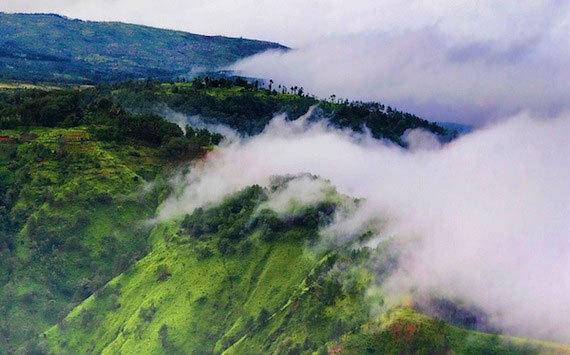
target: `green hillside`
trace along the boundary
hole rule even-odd
[[[305,94],[302,87],[276,87],[269,89],[261,87],[258,81],[249,82],[241,78],[203,78],[199,77],[189,82],[158,83],[154,82],[133,82],[116,85],[110,87],[113,98],[125,107],[129,107],[143,112],[147,110],[151,112],[157,108],[165,105],[174,110],[189,115],[198,115],[208,123],[227,125],[242,134],[253,135],[260,133],[274,116],[279,113],[285,113],[291,119],[295,119],[308,112],[311,107],[316,107],[316,119],[326,119],[334,126],[340,128],[349,128],[357,132],[363,132],[365,127],[375,138],[389,140],[400,145],[405,145],[401,138],[406,130],[420,128],[435,134],[442,140],[451,139],[454,134],[435,123],[406,112],[401,111],[378,102],[368,102],[341,100],[324,100]]]
[[[91,126],[99,138],[105,140],[125,140],[123,134],[159,146],[180,133],[176,133],[158,117],[166,108],[189,115],[199,115],[206,123],[227,125],[243,135],[259,134],[277,113],[286,113],[290,119],[296,119],[314,106],[320,114],[316,117],[326,119],[335,127],[362,131],[366,127],[375,138],[386,139],[401,145],[406,145],[400,138],[406,130],[420,128],[438,135],[441,140],[451,139],[453,133],[434,123],[413,115],[376,102],[326,101],[304,94],[301,89],[276,88],[272,90],[261,88],[257,82],[250,83],[240,78],[197,78],[189,82],[177,82],[163,83],[149,80],[82,88],[52,88],[12,86],[6,85],[7,89],[0,91],[0,128],[9,128],[25,126],[71,127],[76,126]],[[110,135],[109,127],[130,131]],[[132,121],[133,113],[137,116],[147,118]]]
[[[0,351],[16,349],[61,318],[77,304],[144,255],[148,247],[149,228],[144,222],[153,215],[166,186],[162,179],[175,159],[191,159],[204,153],[219,138],[204,131],[188,130],[185,135],[178,126],[151,115],[133,115],[101,100],[89,101],[89,91],[29,89],[17,88],[0,91],[0,122],[6,129],[0,129],[0,314]]]
[[[232,38],[217,36],[205,36],[177,31],[166,30],[131,24],[83,21],[50,14],[12,14],[0,13],[0,78],[10,80],[88,83],[152,77],[164,79],[169,79],[203,70],[211,70],[226,66],[242,58],[262,52],[269,49],[286,49],[274,43],[237,38]]]
[[[85,129],[32,129],[26,132],[0,131],[0,135],[11,137],[11,141],[0,143],[0,172],[1,190],[0,218],[4,227],[0,235],[1,270],[0,279],[0,311],[3,315],[0,325],[2,334],[0,348],[11,348],[32,337],[47,326],[57,321],[72,308],[73,304],[82,300],[139,257],[147,248],[146,229],[137,224],[153,214],[156,203],[151,195],[143,196],[138,192],[147,177],[155,175],[156,153],[144,147],[123,147],[104,144],[93,140]],[[130,158],[136,152],[136,162]]]
[[[365,266],[372,255],[383,256],[383,248],[354,250],[346,249],[317,252],[310,247],[318,238],[318,227],[330,221],[331,207],[339,197],[297,210],[284,217],[260,212],[261,204],[268,198],[269,192],[257,186],[252,186],[228,198],[218,206],[189,216],[182,220],[164,222],[152,231],[153,249],[129,271],[117,277],[77,307],[63,320],[42,335],[37,346],[55,353],[217,353],[240,354],[281,353],[442,353],[447,352],[470,353],[534,353],[565,348],[553,345],[507,338],[464,330],[419,314],[408,308],[387,309],[380,287],[374,287],[375,277]]]
[[[264,127],[275,113],[284,112],[295,118],[313,106],[335,126],[358,130],[367,125],[374,136],[401,144],[400,135],[408,128],[423,127],[443,137],[446,133],[441,127],[412,115],[376,104],[320,101],[294,90],[269,91],[237,79],[198,79],[191,82],[161,83],[149,81],[92,87],[60,88],[51,86],[5,85],[0,90],[0,315],[0,353],[270,353],[328,352],[333,353],[447,353],[569,351],[560,345],[479,333],[429,317],[403,302],[388,302],[383,292],[381,275],[371,270],[371,259],[389,269],[392,262],[384,244],[376,248],[318,248],[321,228],[330,223],[340,202],[353,202],[350,197],[338,195],[330,185],[324,200],[310,205],[293,204],[290,210],[278,213],[267,208],[267,199],[288,186],[291,176],[268,187],[252,186],[225,199],[222,203],[197,209],[191,214],[164,221],[153,221],[162,202],[176,189],[169,177],[185,169],[182,163],[201,158],[221,141],[221,135],[188,126],[185,131],[157,114],[156,107],[166,106],[188,114],[200,114],[206,122],[226,124],[242,134],[255,134]]]

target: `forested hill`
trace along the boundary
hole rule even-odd
[[[312,107],[316,107],[321,115],[336,127],[360,131],[367,128],[375,138],[388,140],[405,147],[402,136],[406,130],[419,128],[432,132],[443,140],[452,138],[453,133],[433,123],[411,114],[377,103],[321,100],[303,93],[301,88],[279,88],[270,90],[240,78],[220,78],[214,79],[206,77],[180,82],[135,81],[80,89],[75,88],[15,90],[0,91],[0,128],[33,127],[65,127],[88,126],[99,131],[98,135],[105,134],[107,140],[134,139],[158,146],[166,144],[169,139],[177,136],[162,118],[156,115],[165,107],[189,116],[199,115],[206,123],[226,125],[243,135],[259,134],[277,113],[286,113],[290,119],[295,119],[304,114]]]
[[[209,122],[226,124],[243,133],[255,133],[277,112],[287,112],[293,118],[315,105],[335,126],[359,129],[366,125],[375,136],[397,141],[405,129],[421,127],[442,135],[444,128],[380,104],[320,101],[302,94],[300,89],[267,90],[237,79],[198,79],[191,82],[162,83],[149,81],[81,88],[62,88],[16,84],[0,84],[0,316],[0,354],[165,353],[261,354],[314,353],[354,354],[373,353],[568,353],[568,346],[483,333],[486,318],[445,300],[434,314],[422,314],[422,309],[406,296],[395,308],[381,289],[385,270],[392,270],[397,260],[386,243],[368,248],[371,231],[366,231],[345,248],[315,248],[320,242],[320,230],[329,226],[340,207],[358,204],[358,200],[339,194],[331,184],[309,175],[279,177],[269,186],[249,186],[217,203],[178,217],[151,224],[168,196],[178,194],[179,163],[201,159],[220,142],[221,136],[201,128],[181,127],[151,112],[160,103],[187,114],[198,114]],[[280,196],[292,196],[288,186],[308,179],[324,187],[320,200],[304,204],[291,199],[283,212],[267,202]]]
[[[245,57],[270,49],[286,49],[280,44],[239,38],[231,38],[219,36],[208,36],[122,23],[81,21],[51,14],[14,14],[0,13],[0,77],[8,80],[88,83],[152,77],[162,79],[168,79],[199,70],[207,70],[225,66]]]

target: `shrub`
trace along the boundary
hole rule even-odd
[[[146,322],[150,322],[152,321],[157,310],[157,309],[153,302],[149,307],[142,307],[139,312],[139,317],[145,321]]]
[[[167,267],[164,265],[159,265],[156,270],[155,272],[156,276],[158,282],[162,282],[165,281],[171,277],[171,274]]]
[[[168,338],[168,327],[166,324],[162,324],[160,328],[158,333],[160,342],[162,347],[165,349],[169,349],[171,346],[170,342]]]
[[[168,142],[161,146],[159,152],[159,156],[163,159],[186,159],[191,160],[201,155],[204,150],[202,145],[196,143],[191,141],[184,137],[172,137]]]
[[[258,313],[257,322],[258,326],[263,326],[268,321],[270,317],[270,313],[269,312],[266,308],[262,308],[259,314]]]
[[[195,251],[198,260],[203,260],[212,256],[213,256],[213,253],[208,246],[200,245],[199,245],[195,247]]]
[[[207,296],[205,295],[203,295],[199,297],[196,301],[197,304],[202,306],[206,304],[208,300]]]
[[[96,312],[92,309],[85,309],[81,314],[80,319],[80,323],[82,328],[91,328],[95,326],[96,326],[97,322],[96,316],[97,316]]]
[[[232,254],[235,252],[235,248],[232,241],[228,239],[224,238],[222,238],[218,240],[218,249],[220,253],[221,254],[225,256]]]

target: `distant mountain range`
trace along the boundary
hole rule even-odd
[[[228,65],[240,59],[271,49],[288,49],[280,44],[255,40],[217,36],[206,36],[183,32],[115,22],[95,22],[72,19],[53,14],[14,14],[0,13],[0,78],[9,80],[63,82],[68,83],[93,83],[152,77],[159,79],[170,79],[204,70],[214,70]]]

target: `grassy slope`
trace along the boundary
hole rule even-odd
[[[140,198],[137,193],[145,181],[142,176],[156,176],[155,152],[147,148],[107,145],[91,140],[85,129],[34,129],[22,137],[22,131],[0,131],[0,135],[12,136],[12,141],[0,143],[0,171],[10,195],[10,202],[4,212],[13,221],[11,230],[1,231],[3,239],[12,244],[1,248],[3,266],[1,276],[0,306],[2,310],[0,351],[17,348],[66,314],[72,307],[123,269],[146,248],[145,232],[137,226],[137,222],[154,212],[152,200]],[[136,162],[129,158],[136,149]]]
[[[189,236],[176,220],[158,225],[152,233],[153,250],[129,271],[112,280],[105,288],[78,306],[61,322],[42,335],[41,346],[57,353],[93,352],[112,353],[224,353],[233,354],[256,353],[299,353],[305,351],[357,353],[439,353],[443,352],[476,353],[483,351],[492,353],[513,352],[563,351],[568,349],[551,345],[473,332],[454,327],[419,314],[409,309],[384,309],[381,293],[369,291],[373,277],[363,266],[358,256],[334,252],[318,255],[306,248],[306,240],[298,239],[295,230],[288,230],[279,240],[268,241],[260,237],[260,231],[253,232],[238,243],[234,253],[224,256],[216,249],[222,236],[218,234],[199,239]],[[380,316],[372,316],[373,305],[379,306]],[[204,249],[213,251],[213,256],[203,256]]]
[[[300,285],[311,265],[310,260],[304,257],[300,243],[257,244],[249,253],[228,258],[217,255],[199,260],[194,250],[194,243],[182,243],[177,245],[178,239],[164,241],[175,233],[176,226],[171,224],[159,227],[154,233],[157,242],[152,252],[135,266],[132,271],[113,280],[99,296],[95,295],[73,311],[65,320],[62,326],[56,326],[47,333],[50,344],[55,352],[91,350],[97,352],[154,352],[164,350],[158,336],[160,327],[165,324],[168,328],[168,341],[172,343],[172,347],[189,352],[214,348],[218,339],[222,339],[225,333],[248,317],[256,317],[263,306],[272,312],[282,307]],[[159,265],[165,266],[171,274],[169,279],[161,282],[157,280],[156,270]],[[85,322],[85,314],[95,314],[94,319]],[[286,273],[282,271],[292,264],[298,267]],[[153,315],[146,319],[140,314],[146,310]]]

